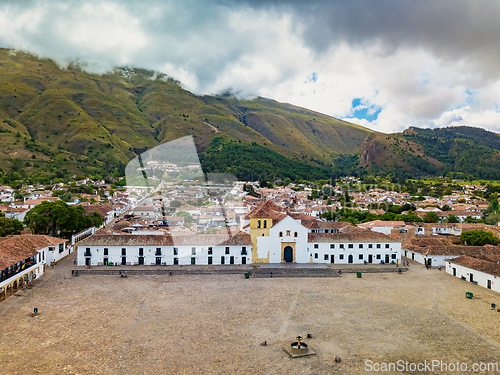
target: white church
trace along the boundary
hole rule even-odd
[[[269,200],[247,213],[242,222],[242,230],[235,235],[192,235],[188,236],[152,235],[134,235],[96,234],[77,243],[78,265],[104,265],[108,264],[129,265],[192,265],[272,263],[334,263],[339,264],[388,263],[401,263],[401,242],[384,234],[355,227],[349,223],[339,222],[324,222],[312,216],[286,211]]]

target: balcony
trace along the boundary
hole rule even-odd
[[[91,252],[86,251],[85,253],[84,251],[84,257],[91,257]]]

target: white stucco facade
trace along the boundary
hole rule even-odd
[[[77,262],[79,266],[112,264],[121,265],[187,265],[198,264],[202,265],[217,264],[251,264],[251,248],[246,245],[183,245],[179,246],[171,245],[153,244],[149,243],[132,245],[127,243],[119,244],[120,238],[113,240],[114,245],[98,244],[86,244],[82,241],[78,246]],[[141,237],[147,236],[136,236],[140,243]]]
[[[465,278],[465,281],[470,282],[477,282],[477,285],[481,286],[485,288],[490,289],[500,294],[500,277],[493,275],[477,270],[461,265],[446,261],[446,272],[449,274],[458,278]]]

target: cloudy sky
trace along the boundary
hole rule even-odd
[[[500,1],[492,0],[261,0],[164,0],[0,0],[0,46],[26,50],[63,63],[77,59],[93,72],[104,72],[115,66],[133,66],[159,70],[181,81],[185,88],[197,94],[217,94],[229,89],[240,97],[262,96],[308,108],[385,132],[401,131],[409,126],[431,127],[455,125],[472,125],[500,132]]]

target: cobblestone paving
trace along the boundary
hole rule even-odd
[[[365,361],[381,362],[439,360],[446,362],[465,362],[470,366],[477,362],[500,362],[500,313],[490,309],[491,302],[500,305],[500,295],[437,271],[413,264],[407,273],[363,274],[362,279],[351,273],[335,278],[277,278],[245,279],[243,275],[141,276],[84,276],[72,277],[73,260],[69,257],[51,269],[29,289],[24,289],[0,304],[0,374],[335,374],[365,374]],[[305,341],[317,352],[316,356],[292,359],[281,349],[299,335],[305,336],[310,333],[313,337]],[[472,300],[464,298],[466,290],[475,293]],[[39,307],[39,315],[30,317],[34,307]],[[341,363],[334,362],[335,356],[341,357]]]

